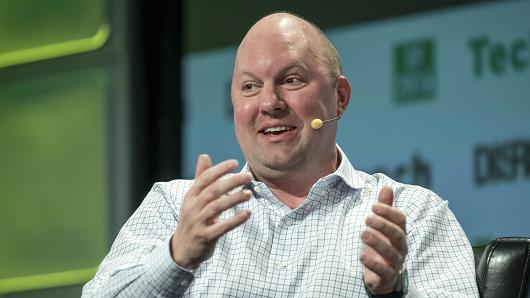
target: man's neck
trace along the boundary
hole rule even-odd
[[[256,179],[266,184],[274,195],[282,202],[292,209],[296,208],[302,204],[312,187],[319,179],[332,173],[337,169],[341,160],[340,154],[337,149],[336,156],[332,160],[325,163],[316,164],[309,167],[283,173],[275,173],[275,175],[260,175],[257,173],[253,173]]]

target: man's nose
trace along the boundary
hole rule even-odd
[[[260,112],[273,116],[280,114],[285,111],[286,105],[282,97],[277,91],[274,86],[267,86],[262,89],[260,101]]]

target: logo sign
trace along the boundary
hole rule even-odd
[[[396,45],[393,52],[394,70],[394,98],[397,103],[403,103],[429,100],[433,99],[436,92],[436,87],[434,42],[430,39],[423,39],[410,42],[402,43]]]

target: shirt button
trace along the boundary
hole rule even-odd
[[[286,268],[286,264],[284,262],[278,261],[277,261],[275,265],[278,270],[282,270]]]
[[[189,282],[188,280],[183,280],[181,281],[180,282],[180,286],[184,287],[188,286]]]

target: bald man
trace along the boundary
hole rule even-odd
[[[192,296],[197,297],[291,297],[477,297],[472,250],[466,236],[445,202],[432,192],[417,186],[401,184],[381,174],[370,175],[354,169],[346,155],[336,143],[337,121],[327,121],[318,130],[311,127],[312,119],[339,119],[349,104],[351,85],[342,73],[339,57],[334,47],[316,26],[292,14],[276,13],[259,20],[247,33],[237,51],[231,87],[235,132],[246,162],[240,173],[231,173],[239,166],[234,159],[213,165],[207,154],[198,157],[195,179],[157,183],[122,229],[94,279],[84,286],[83,296],[164,297]]]

